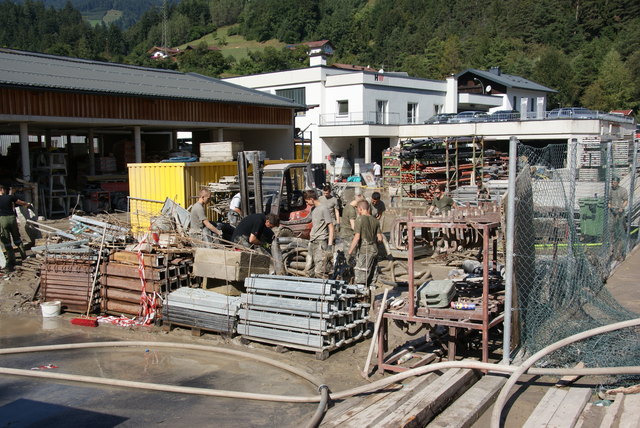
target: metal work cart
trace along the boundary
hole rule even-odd
[[[451,362],[455,359],[456,351],[455,339],[459,328],[472,329],[481,331],[482,337],[482,361],[487,363],[489,355],[489,329],[503,322],[504,315],[502,302],[491,297],[489,286],[489,273],[491,265],[497,262],[497,250],[498,246],[497,231],[500,225],[500,212],[495,212],[474,216],[466,216],[462,213],[453,213],[448,217],[414,217],[410,214],[407,222],[409,287],[408,304],[398,310],[390,310],[384,313],[378,334],[378,367],[384,370],[399,372],[408,369],[385,361],[385,351],[387,347],[387,329],[389,320],[399,320],[411,323],[441,325],[449,327],[448,358]],[[462,310],[443,308],[416,307],[416,288],[413,277],[414,267],[415,228],[465,229],[472,228],[482,236],[483,273],[482,288],[482,303],[473,310]]]

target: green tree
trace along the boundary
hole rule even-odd
[[[630,108],[635,107],[633,98],[634,92],[634,88],[632,76],[622,61],[619,53],[612,48],[607,54],[602,63],[597,79],[586,89],[584,94],[581,99],[584,106],[594,109],[605,111],[609,111],[615,109]]]
[[[211,50],[204,42],[195,49],[183,53],[179,58],[179,70],[183,72],[193,72],[214,77],[218,77],[229,68],[230,64],[228,59],[224,58],[220,51],[216,50]]]
[[[541,48],[537,55],[531,78],[536,82],[558,91],[558,93],[548,95],[548,109],[564,106],[573,106],[576,102],[576,90],[573,79],[574,73],[571,63],[565,54],[561,51],[552,47],[546,46]]]

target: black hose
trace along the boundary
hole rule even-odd
[[[309,428],[317,428],[323,420],[327,407],[329,400],[329,387],[323,384],[318,387],[318,391],[320,392],[321,396],[317,409],[312,418],[307,426]]]

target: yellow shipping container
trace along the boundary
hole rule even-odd
[[[129,209],[131,226],[134,233],[147,231],[151,223],[151,219],[158,216],[166,198],[170,198],[181,206],[187,208],[196,201],[200,190],[210,183],[218,181],[221,177],[237,175],[237,162],[226,162],[208,163],[194,162],[192,163],[150,163],[128,164],[129,190],[130,200]],[[266,160],[265,164],[300,162],[302,160]]]

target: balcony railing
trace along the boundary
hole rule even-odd
[[[374,111],[370,111],[368,112],[351,112],[344,114],[329,113],[320,115],[320,126],[360,125],[400,125],[400,113],[395,112],[381,113]]]
[[[488,115],[486,119],[476,120],[471,121],[467,120],[458,122],[453,117],[451,123],[476,122],[497,122],[518,121],[541,120],[560,120],[564,119],[579,120],[604,120],[622,123],[634,123],[634,118],[620,115],[601,112],[597,111],[581,112],[577,114],[572,114],[572,112],[559,112],[555,110],[544,112],[540,115],[536,112],[514,113],[509,113],[505,112],[492,115]],[[328,113],[320,115],[320,126],[372,125],[405,125],[410,124],[406,117],[402,116],[402,122],[400,113],[394,112],[383,114],[373,111],[368,112],[351,112],[344,114]],[[439,125],[448,122],[438,122]],[[425,123],[421,121],[417,124]]]

